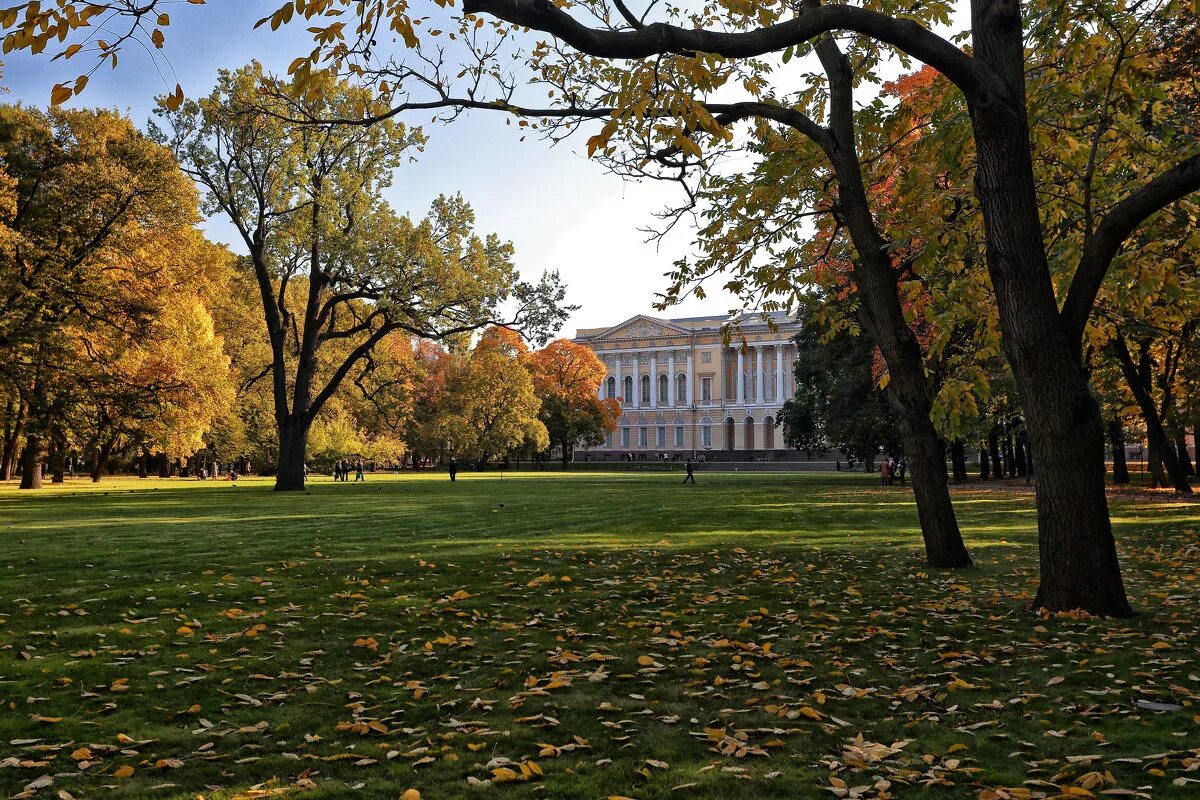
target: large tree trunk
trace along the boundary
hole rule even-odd
[[[992,466],[991,473],[992,478],[996,480],[1000,480],[1004,478],[1004,465],[1000,455],[999,438],[998,426],[992,428],[989,433],[987,441],[990,461]]]
[[[56,485],[65,483],[66,451],[66,436],[60,424],[53,423],[50,430],[50,446],[47,461],[47,466],[51,474],[51,482]]]
[[[955,483],[967,482],[969,478],[968,475],[965,457],[965,448],[961,439],[955,439],[951,445],[951,458],[953,473],[953,479]]]
[[[1181,431],[1174,438],[1177,459],[1180,465],[1182,474],[1188,477],[1192,477],[1197,474],[1190,457],[1187,446],[1185,433]]]
[[[308,425],[298,422],[290,422],[279,427],[279,451],[274,491],[296,491],[305,489],[304,465],[306,456],[307,437],[309,430]]]
[[[891,407],[895,410],[912,472],[912,482],[928,562],[935,567],[966,567],[972,564],[961,535],[950,498],[945,461],[945,445],[931,421],[932,401],[921,345],[904,318],[888,243],[882,238],[872,214],[856,149],[853,115],[853,77],[849,60],[842,54],[834,38],[826,36],[816,42],[816,51],[829,79],[830,101],[828,140],[820,142],[838,177],[838,213],[848,230],[858,256],[853,265],[853,276],[861,303],[859,315],[864,327],[880,350],[889,372],[887,394]]]
[[[991,475],[990,468],[990,461],[988,451],[986,447],[980,447],[979,456],[979,480],[984,481],[989,480]]]
[[[1150,439],[1147,448],[1147,459],[1150,488],[1167,488],[1168,484],[1167,473],[1164,469],[1163,452],[1163,444],[1156,439]]]
[[[151,456],[149,448],[142,446],[141,453],[137,463],[137,475],[139,479],[147,479],[149,472],[149,463]]]
[[[43,447],[40,434],[30,429],[26,435],[25,445],[22,452],[21,461],[21,476],[20,489],[41,489],[43,481],[42,451]]]
[[[1113,460],[1113,485],[1130,484],[1130,478],[1125,451],[1125,441],[1123,425],[1119,417],[1115,416],[1108,422],[1108,434]]]
[[[18,447],[25,420],[26,407],[22,399],[10,397],[8,410],[6,414],[2,455],[0,455],[0,481],[11,480],[14,475],[19,452]]]
[[[101,444],[96,454],[91,475],[91,479],[93,483],[98,483],[104,471],[107,467],[112,453],[116,444],[116,438],[110,438]]]
[[[1182,494],[1191,494],[1192,490],[1178,460],[1173,442],[1168,438],[1152,394],[1152,377],[1148,344],[1141,345],[1138,361],[1134,361],[1123,336],[1119,333],[1111,342],[1110,349],[1116,356],[1122,372],[1145,421],[1152,463],[1158,461],[1166,471],[1166,476],[1174,489]],[[1152,486],[1166,485],[1166,481],[1157,480],[1156,470],[1152,469],[1152,473],[1156,478]]]
[[[988,268],[995,292],[1004,347],[1026,412],[1025,420],[1038,473],[1036,492],[1038,508],[1040,585],[1033,605],[1053,611],[1082,610],[1099,615],[1128,616],[1132,614],[1123,584],[1105,496],[1104,430],[1099,408],[1092,395],[1081,365],[1080,349],[1060,317],[1045,251],[1034,176],[1024,88],[1025,64],[1020,4],[1011,0],[971,0],[974,55],[997,75],[969,101],[977,152],[976,185],[984,220]]]
[[[972,562],[958,529],[957,522],[949,499],[944,442],[937,436],[929,417],[924,418],[927,429],[918,422],[905,434],[905,452],[913,477],[912,483],[928,562],[934,567],[970,567]]]

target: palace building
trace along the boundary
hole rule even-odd
[[[616,430],[603,446],[575,451],[578,460],[614,460],[632,452],[636,458],[677,458],[705,455],[711,460],[777,460],[788,452],[776,422],[782,403],[794,393],[795,321],[782,312],[768,314],[770,325],[761,313],[744,313],[740,317],[716,316],[663,319],[639,315],[611,328],[579,329],[574,342],[590,347],[608,367],[608,375],[599,390],[599,397],[619,399],[623,411]],[[735,322],[738,328],[729,347],[722,343],[722,327]]]

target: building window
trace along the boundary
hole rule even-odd
[[[666,446],[666,430],[665,426],[658,426],[656,429],[656,446],[662,447]]]
[[[676,377],[676,405],[685,404],[687,400],[686,389],[686,377],[683,373],[679,373]]]
[[[628,447],[630,444],[630,432],[629,428],[622,428],[620,432],[621,436],[621,445],[624,447]]]
[[[765,449],[774,449],[775,445],[775,420],[770,416],[766,416],[763,422],[764,435],[763,438],[763,445]]]
[[[675,426],[674,431],[674,447],[684,447],[684,426]]]
[[[607,380],[607,391],[606,389],[607,398],[614,399],[617,397],[617,378],[611,375]]]
[[[615,433],[608,433],[605,438],[605,446],[610,449],[614,448],[614,441]]]
[[[638,429],[638,445],[643,447],[647,446],[648,440],[648,432],[647,428],[643,426]]]
[[[642,403],[650,403],[650,390],[651,388],[649,375],[643,375],[641,378],[641,389],[640,394]]]
[[[711,403],[712,399],[712,377],[705,377],[701,379],[701,401],[705,403]]]
[[[625,376],[624,381],[624,403],[633,403],[633,380],[632,376]]]
[[[668,385],[669,381],[665,374],[658,377],[658,402],[664,404],[668,402]]]
[[[711,426],[707,425],[703,425],[701,428],[701,434],[702,446],[705,448],[712,448],[712,437]]]

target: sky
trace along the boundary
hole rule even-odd
[[[476,112],[445,126],[425,127],[430,141],[418,161],[400,168],[386,198],[398,211],[421,217],[439,194],[461,193],[475,208],[479,232],[493,232],[514,243],[521,274],[531,280],[545,270],[557,268],[568,288],[567,302],[581,306],[563,327],[562,335],[573,336],[576,329],[614,325],[640,313],[671,317],[726,313],[740,304],[715,281],[705,285],[706,299],[689,298],[664,314],[651,309],[655,294],[668,288],[666,274],[674,261],[690,252],[693,230],[682,224],[665,241],[649,242],[642,228],[654,223],[654,212],[680,201],[679,188],[656,182],[630,182],[609,173],[585,156],[587,133],[553,146],[534,135],[521,140],[521,130],[497,113]],[[162,7],[172,15],[164,49],[158,58],[136,45],[125,47],[117,70],[101,69],[93,75],[85,92],[67,105],[116,107],[144,127],[154,107],[154,96],[167,92],[178,82],[190,98],[209,93],[220,68],[237,68],[255,58],[282,75],[291,59],[312,49],[311,36],[296,22],[272,33],[267,26],[253,31],[254,22],[277,8],[280,0],[208,0],[207,7],[171,0]],[[80,55],[70,63],[21,53],[6,55],[0,84],[10,91],[7,99],[45,107],[55,82],[71,82],[83,67]],[[211,238],[237,247],[231,227],[213,219],[206,227]],[[429,118],[409,119],[410,124],[427,123]]]

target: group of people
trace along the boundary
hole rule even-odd
[[[897,478],[901,485],[905,485],[905,477],[907,469],[907,464],[906,460],[902,458],[897,460],[889,456],[881,461],[881,477],[882,485],[887,486],[892,486]]]
[[[334,465],[333,477],[335,481],[348,481],[350,472],[353,467],[355,475],[354,482],[365,481],[363,460],[357,459],[353,463],[347,459],[338,459]]]

